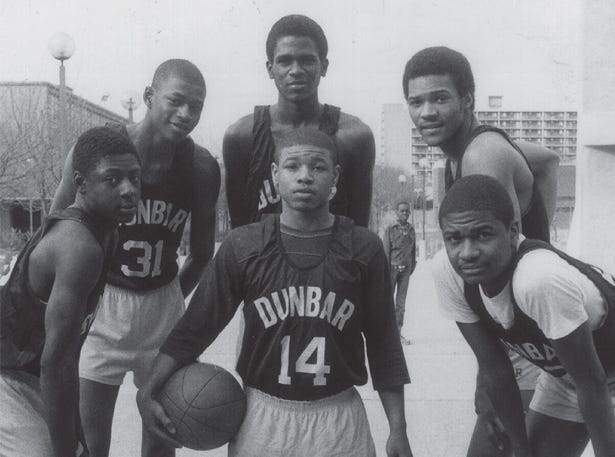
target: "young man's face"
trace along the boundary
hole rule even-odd
[[[162,138],[175,142],[182,140],[194,129],[199,122],[205,98],[205,87],[201,84],[190,81],[177,75],[172,74],[165,80],[161,82],[155,87],[148,87],[144,94],[149,110],[148,115],[157,129]]]
[[[141,169],[136,156],[129,154],[117,154],[103,157],[87,175],[78,182],[78,189],[82,194],[88,210],[112,222],[127,222],[131,220],[137,209],[137,204],[140,198],[141,182]]]
[[[463,124],[466,117],[472,114],[471,105],[472,95],[460,96],[452,80],[450,75],[427,75],[408,80],[408,97],[407,101],[410,115],[414,124],[426,143],[430,146],[438,146],[450,139]]]
[[[408,222],[407,221],[410,215],[410,209],[409,205],[408,205],[404,203],[398,205],[397,210],[397,220],[402,223]]]
[[[515,221],[509,228],[489,211],[465,211],[457,213],[450,213],[443,218],[441,226],[446,252],[455,271],[469,284],[480,284],[488,287],[500,278],[507,271],[514,254],[518,237],[518,226]]]
[[[294,210],[305,212],[309,212],[328,208],[328,202],[331,196],[332,187],[336,185],[339,172],[339,166],[334,166],[331,151],[312,145],[297,145],[282,149],[278,163],[272,164],[272,171],[274,182],[277,186],[280,196],[287,207]]]
[[[325,76],[328,64],[328,60],[321,61],[316,44],[311,38],[300,36],[286,36],[278,39],[274,50],[273,62],[267,62],[267,68],[270,78],[274,80],[279,93],[284,99],[295,102],[307,99],[316,95],[321,76]]]

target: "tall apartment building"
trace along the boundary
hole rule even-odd
[[[499,111],[491,110],[475,112],[480,123],[499,127],[508,133],[513,139],[539,143],[559,154],[561,162],[570,162],[576,159],[577,133],[577,111]]]

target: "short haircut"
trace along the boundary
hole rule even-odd
[[[155,88],[158,87],[172,76],[176,76],[186,81],[197,85],[201,85],[204,89],[206,87],[204,78],[198,67],[189,61],[184,59],[171,59],[164,62],[157,67],[152,80],[151,86]]]
[[[407,205],[411,210],[411,206],[409,202],[404,200],[400,201],[398,201],[396,205],[396,209],[399,209],[399,206],[402,205]]]
[[[407,100],[408,96],[408,82],[412,79],[423,76],[436,75],[450,75],[453,82],[460,96],[464,96],[470,93],[474,98],[475,88],[475,83],[471,67],[469,62],[465,56],[459,52],[444,46],[438,46],[436,47],[428,47],[416,53],[406,64],[402,81],[404,95]]]
[[[514,210],[512,201],[506,189],[494,177],[483,175],[470,175],[457,180],[449,190],[442,201],[438,215],[440,227],[442,227],[442,220],[449,214],[470,211],[489,211],[496,219],[509,226],[514,219]]]
[[[129,154],[134,155],[140,165],[140,158],[134,145],[130,139],[123,133],[115,129],[107,127],[97,127],[86,131],[79,137],[73,150],[72,165],[74,171],[78,171],[81,175],[86,176],[93,170],[103,158],[113,155]]]
[[[266,53],[269,62],[273,62],[275,48],[279,39],[288,36],[308,37],[313,40],[317,48],[321,62],[327,58],[328,50],[328,44],[323,29],[315,21],[308,17],[303,15],[289,15],[281,18],[273,25],[268,35],[266,42]]]
[[[305,145],[315,146],[327,150],[331,153],[331,158],[334,165],[338,165],[338,158],[337,149],[333,139],[326,133],[318,129],[311,127],[302,127],[283,133],[285,134],[278,139],[276,139],[276,144],[274,158],[275,162],[279,164],[280,153],[283,149],[294,146]]]

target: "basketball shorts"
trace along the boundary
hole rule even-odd
[[[569,375],[557,378],[544,371],[540,373],[534,395],[530,404],[530,409],[547,416],[574,422],[583,423],[584,421],[578,404],[578,400],[574,383]],[[615,408],[615,380],[610,378],[608,385],[612,401]]]
[[[247,406],[245,419],[237,435],[229,444],[228,457],[376,457],[376,452],[363,402],[355,388],[351,388],[333,396],[314,401],[293,401],[276,398],[252,388],[246,388]]]
[[[0,416],[0,455],[4,457],[54,457],[46,423],[44,419],[44,405],[41,397],[39,379],[28,373],[16,370],[0,370],[0,402],[2,409]]]
[[[107,284],[104,291],[93,323],[81,351],[79,370],[79,377],[109,385],[121,385],[126,372],[133,371],[135,386],[140,387],[146,378],[159,348],[184,311],[185,305],[178,278],[175,278],[171,283],[150,291],[136,291]]]
[[[513,350],[508,350],[508,354],[514,369],[515,377],[520,390],[534,390],[539,376],[542,370],[523,357]]]

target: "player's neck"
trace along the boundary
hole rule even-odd
[[[439,146],[446,156],[453,161],[457,161],[463,154],[467,145],[467,141],[471,134],[478,125],[478,121],[472,113],[466,117],[466,118],[458,130],[448,139],[441,144]]]
[[[74,203],[69,207],[77,208],[88,214],[96,223],[96,225],[102,228],[105,232],[109,233],[117,227],[118,223],[115,221],[110,219],[106,219],[102,217],[94,210],[89,202],[78,192],[77,192]]]
[[[142,163],[146,163],[153,159],[160,160],[165,154],[173,155],[175,151],[177,143],[168,140],[162,137],[155,125],[146,118],[138,123],[127,126],[127,130],[131,139],[135,145],[141,159]]]
[[[335,216],[329,212],[328,207],[309,212],[303,211],[298,211],[291,208],[284,208],[284,204],[280,218],[280,222],[284,225],[290,228],[298,231],[309,232],[321,230],[329,228],[334,224]]]
[[[305,126],[315,122],[319,118],[322,111],[322,106],[319,102],[317,95],[312,98],[297,102],[286,100],[279,96],[277,104],[273,106],[271,112],[272,120],[281,124],[289,124],[295,127]]]

